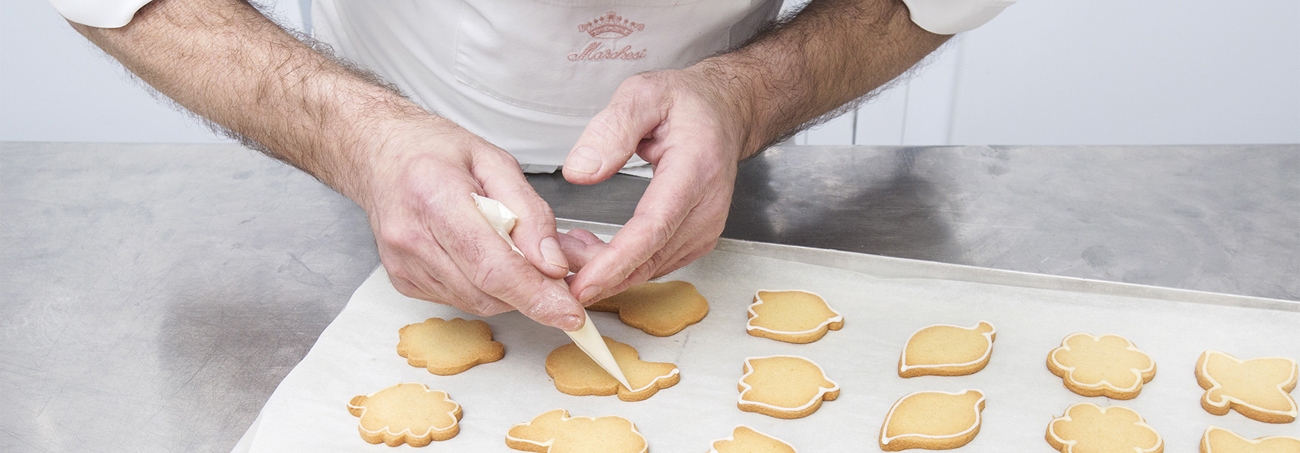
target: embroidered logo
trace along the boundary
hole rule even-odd
[[[587,34],[596,39],[605,40],[624,38],[636,32],[644,30],[646,24],[634,22],[620,16],[614,11],[609,11],[604,15],[586,23],[578,25],[578,31]],[[647,49],[633,50],[632,45],[626,45],[621,48],[613,46],[606,47],[603,41],[592,41],[581,50],[567,55],[568,61],[634,60],[646,57]]]
[[[578,26],[578,31],[587,33],[594,38],[603,39],[612,39],[626,37],[638,31],[644,30],[644,24],[630,21],[620,16],[614,11],[609,11],[605,15]]]

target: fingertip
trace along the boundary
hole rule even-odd
[[[581,329],[585,323],[585,320],[583,316],[575,314],[562,316],[553,326],[569,332],[573,332]]]
[[[569,268],[569,263],[556,237],[548,236],[540,241],[539,247],[541,256],[547,265],[544,274],[552,278],[562,278],[568,274]]]

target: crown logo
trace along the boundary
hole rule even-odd
[[[644,29],[644,24],[630,21],[618,15],[613,11],[609,11],[605,15],[578,26],[578,31],[587,33],[594,38],[605,39],[614,39],[628,36],[633,33]]]

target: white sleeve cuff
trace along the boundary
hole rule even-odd
[[[975,29],[991,20],[1017,0],[903,0],[909,10],[910,17],[915,24],[932,33],[944,35],[950,35]]]
[[[100,28],[120,28],[129,23],[137,11],[152,0],[49,0],[52,6],[66,19],[79,24]]]

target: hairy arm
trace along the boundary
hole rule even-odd
[[[72,25],[150,85],[186,108],[258,144],[269,153],[304,170],[358,203],[368,214],[382,261],[395,288],[405,295],[452,305],[484,316],[515,309],[541,322],[571,331],[583,323],[582,309],[559,279],[567,274],[567,263],[560,249],[552,212],[528,184],[513,157],[445,119],[432,115],[369,76],[323,56],[275,25],[246,2],[235,0],[155,0],[137,13],[128,26],[114,30]],[[514,253],[479,214],[469,193],[495,198],[519,214],[521,220],[512,236],[525,257]]]
[[[912,23],[905,5],[900,0],[815,0],[791,20],[777,26],[734,51],[709,58],[683,70],[646,73],[629,78],[620,85],[607,108],[593,118],[565,162],[564,175],[571,182],[590,185],[611,177],[634,153],[656,165],[655,175],[627,225],[606,245],[582,230],[567,235],[571,264],[582,269],[569,278],[572,292],[582,303],[612,295],[629,286],[672,271],[711,251],[725,226],[739,160],[752,156],[773,142],[875,90],[906,71],[950,37],[927,32]]]

